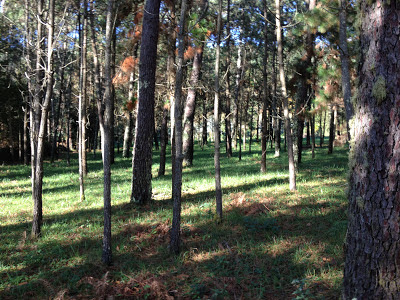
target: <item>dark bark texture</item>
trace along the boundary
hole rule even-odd
[[[136,124],[136,131],[134,147],[132,187],[131,200],[143,204],[151,200],[152,194],[152,188],[151,181],[152,175],[151,171],[152,163],[152,151],[154,127],[154,109],[155,101],[154,97],[155,87],[155,79],[158,37],[159,29],[159,16],[160,0],[147,0],[143,20],[143,29],[141,41],[139,75],[139,95],[138,110]]]
[[[360,4],[362,22],[360,40],[361,54],[358,72],[359,80],[354,131],[354,141],[349,159],[350,174],[349,181],[349,219],[345,247],[345,262],[343,292],[343,299],[400,299],[400,228],[399,224],[400,216],[400,81],[399,63],[400,59],[399,27],[400,7],[398,1],[384,2],[363,0]]]

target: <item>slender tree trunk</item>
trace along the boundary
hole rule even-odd
[[[53,87],[53,52],[54,12],[54,0],[49,0],[48,17],[48,22],[47,26],[48,30],[47,47],[47,61],[45,75],[46,92],[43,100],[41,91],[41,76],[42,72],[41,68],[42,54],[41,46],[42,40],[42,22],[44,8],[43,5],[43,0],[38,0],[37,10],[38,12],[37,16],[38,20],[37,35],[36,92],[33,98],[34,103],[31,106],[31,124],[35,124],[31,136],[31,149],[32,157],[31,161],[32,167],[32,196],[34,203],[32,231],[32,236],[37,237],[41,235],[42,215],[42,199],[43,169],[44,143],[47,116]]]
[[[102,105],[99,98],[98,103],[98,107],[102,107],[105,111],[100,111],[99,118],[101,126],[102,152],[104,179],[103,199],[104,203],[104,226],[102,252],[102,260],[104,264],[109,265],[112,263],[111,230],[111,158],[112,134],[111,129],[113,126],[113,106],[112,83],[112,72],[111,68],[112,60],[112,52],[111,48],[113,27],[114,12],[114,0],[109,0],[107,7],[106,28],[105,59],[104,63],[105,87],[103,103]]]
[[[181,2],[181,14],[179,23],[178,42],[178,51],[175,88],[174,111],[175,124],[174,129],[175,153],[174,167],[172,177],[172,187],[173,209],[173,217],[170,238],[170,248],[171,252],[178,254],[180,250],[180,233],[181,211],[182,174],[182,165],[183,157],[182,140],[183,136],[182,131],[182,86],[184,74],[183,66],[184,60],[185,43],[184,40],[186,32],[186,19],[187,1],[183,0]]]
[[[87,0],[84,0],[83,2],[84,8],[82,30],[81,60],[82,68],[82,88],[81,93],[82,99],[81,106],[82,104],[81,111],[82,115],[81,120],[82,121],[81,136],[82,165],[83,175],[86,176],[88,172],[87,161],[87,150],[86,152],[87,144],[87,122],[88,124],[87,115],[87,81],[88,83],[87,76],[87,35],[88,9],[88,5]]]
[[[65,48],[66,46],[63,47],[62,61],[62,65],[60,73],[60,82],[59,99],[57,109],[55,113],[54,120],[54,125],[53,132],[54,130],[52,142],[51,159],[51,163],[53,163],[55,158],[55,156],[57,149],[57,138],[58,128],[60,116],[61,103],[64,102],[64,76],[65,56]]]
[[[346,119],[348,136],[349,142],[351,139],[350,122],[354,114],[354,110],[351,101],[351,87],[349,59],[349,54],[347,42],[347,8],[348,2],[343,0],[339,0],[339,47],[341,63],[342,79],[342,86],[343,98],[345,107],[346,115]]]
[[[345,261],[342,299],[400,299],[399,283],[400,279],[399,257],[400,241],[399,236],[400,204],[399,173],[400,159],[400,118],[400,74],[398,66],[400,59],[400,36],[398,18],[400,11],[399,3],[395,1],[382,3],[363,0],[359,2],[361,23],[360,42],[360,56],[358,94],[356,101],[356,114],[354,128],[354,143],[349,156],[349,164],[350,168],[348,200],[349,199],[348,222],[345,246]]]
[[[150,201],[152,197],[152,187],[151,183],[152,175],[151,171],[152,167],[152,143],[154,128],[154,109],[155,101],[154,97],[155,87],[155,80],[159,23],[159,18],[160,0],[146,0],[145,9],[143,20],[143,27],[140,54],[139,77],[139,97],[134,148],[133,163],[132,186],[131,201],[144,204]]]
[[[267,118],[268,96],[267,75],[268,53],[268,37],[267,14],[267,4],[266,0],[263,0],[264,18],[265,18],[264,27],[264,44],[263,67],[263,94],[262,117],[262,130],[261,145],[262,151],[260,171],[264,174],[266,171],[266,163],[267,141]]]
[[[115,90],[114,85],[111,85],[112,98],[111,107],[112,112],[113,112],[111,116],[112,120],[110,121],[112,125],[111,128],[111,148],[110,150],[111,156],[110,160],[113,165],[115,161],[115,135],[116,137],[114,124],[115,122],[114,118],[115,100]],[[111,57],[111,66],[110,64],[111,72],[111,78],[114,78],[116,73],[116,27],[114,24],[112,36]]]
[[[202,142],[203,146],[207,144],[208,139],[207,128],[207,107],[206,103],[207,99],[206,95],[203,99],[203,104],[202,121]]]
[[[168,104],[164,104],[163,111],[161,127],[160,148],[160,164],[158,174],[158,176],[164,176],[165,174],[166,154],[166,149],[168,141],[168,122],[169,106]]]
[[[226,65],[227,69],[226,74],[226,89],[225,94],[226,98],[225,119],[226,141],[226,153],[228,158],[232,157],[233,154],[232,149],[232,137],[231,122],[232,118],[231,113],[231,85],[230,81],[231,75],[230,69],[231,61],[231,56],[230,49],[231,41],[230,16],[230,12],[231,0],[227,0],[227,9],[226,32],[227,30],[226,37],[227,35],[226,42],[226,47],[227,51],[226,58]]]
[[[311,142],[312,154],[312,158],[315,158],[315,115],[314,113],[310,119],[311,127]]]
[[[103,128],[104,122],[102,121],[103,115],[104,107],[102,107],[102,102],[103,96],[101,82],[101,76],[99,60],[98,55],[98,51],[96,37],[96,32],[94,20],[94,0],[91,0],[90,5],[90,18],[91,35],[92,39],[91,40],[92,48],[94,81],[95,92],[95,96],[97,106],[97,110],[98,124],[100,128],[101,136],[103,136]],[[97,143],[98,133],[98,129],[96,129],[95,135],[96,141],[96,145]],[[95,150],[93,154],[95,155]],[[95,145],[94,151],[96,147]]]
[[[277,81],[276,60],[276,50],[274,47],[273,56],[273,63],[272,61],[273,67],[273,99],[272,103],[273,109],[273,115],[274,123],[273,121],[274,127],[273,126],[274,133],[274,138],[275,150],[274,157],[280,157],[281,132],[281,120],[279,116],[279,108],[277,96]]]
[[[335,110],[332,105],[331,107],[330,116],[330,121],[329,136],[328,153],[328,154],[332,154],[333,153],[333,149],[335,137],[335,121],[334,123],[335,117]]]
[[[237,69],[236,77],[235,98],[234,120],[234,125],[232,137],[233,141],[233,146],[236,150],[237,148],[237,137],[238,133],[239,113],[239,98],[241,81],[242,69],[242,47],[240,44],[238,47]]]
[[[319,127],[323,130],[321,130],[320,139],[320,147],[322,147],[324,143],[325,134],[326,122],[326,111],[324,111],[324,115],[322,128],[321,126]],[[322,118],[322,113],[321,115],[321,120]]]
[[[190,86],[188,92],[184,113],[184,143],[183,141],[184,164],[190,166],[193,164],[194,140],[193,136],[194,124],[194,120],[196,104],[196,91],[197,87],[201,74],[203,51],[204,43],[202,43],[201,49],[198,49],[194,57],[193,64],[193,68],[190,80]]]
[[[23,156],[24,164],[27,165],[29,164],[28,145],[28,122],[28,105],[26,105],[24,109],[24,113],[23,130]],[[31,97],[29,96],[28,96],[29,98]],[[29,101],[28,99],[28,101],[27,104]]]
[[[217,218],[222,222],[222,190],[221,185],[220,162],[220,118],[219,114],[220,98],[219,100],[220,94],[219,72],[220,64],[220,42],[221,38],[222,16],[222,0],[218,0],[218,8],[217,29],[216,59],[215,64],[215,68],[214,105],[214,117],[213,121],[214,125],[214,155],[215,177],[216,201],[216,210]]]
[[[133,118],[133,112],[128,110],[125,114],[126,116],[124,132],[123,153],[123,157],[127,159],[130,155],[130,149],[132,141]],[[134,101],[133,97],[134,95],[134,70],[133,70],[130,76],[129,88],[128,97],[128,101]]]
[[[280,0],[275,0],[276,10],[276,25],[277,47],[277,53],[282,94],[283,100],[284,119],[285,123],[286,135],[288,157],[289,167],[289,187],[291,191],[296,190],[296,178],[295,165],[293,151],[293,147],[291,127],[290,121],[288,101],[285,78],[283,62],[283,57],[282,36],[281,25],[280,4]]]
[[[250,128],[249,144],[249,154],[251,154],[252,139],[253,125],[253,119],[254,111],[254,107],[252,104],[251,108],[250,119],[250,123],[249,130]]]
[[[68,85],[68,98],[67,98],[65,107],[66,111],[67,132],[67,142],[66,146],[67,150],[67,165],[70,166],[70,149],[72,146],[71,139],[72,141],[71,134],[71,125],[70,114],[71,98],[72,94],[71,87],[71,80]]]

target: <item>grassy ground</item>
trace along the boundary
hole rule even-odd
[[[243,160],[221,158],[223,191],[224,221],[221,225],[215,222],[213,159],[213,147],[195,148],[194,167],[184,169],[183,180],[182,234],[183,240],[182,251],[179,256],[170,255],[168,250],[169,232],[172,217],[171,192],[171,166],[167,164],[167,175],[157,178],[158,154],[154,156],[153,177],[154,201],[142,208],[129,204],[131,173],[131,159],[124,159],[118,154],[112,170],[113,232],[113,247],[114,263],[110,268],[101,265],[102,221],[102,166],[99,154],[96,160],[89,155],[89,173],[86,179],[86,201],[79,202],[78,168],[76,158],[69,168],[63,159],[53,164],[46,162],[43,191],[44,217],[43,236],[37,240],[30,239],[32,203],[30,191],[30,168],[21,165],[0,166],[0,299],[38,299],[55,298],[76,299],[99,298],[109,295],[122,299],[268,299],[338,299],[340,295],[343,261],[342,248],[346,227],[346,187],[347,149],[336,149],[333,155],[326,155],[327,149],[317,149],[316,158],[312,160],[310,151],[305,152],[298,176],[298,193],[288,193],[287,153],[278,158],[273,158],[273,152],[268,153],[267,174],[259,173],[260,150],[257,144],[251,154],[244,150]]]

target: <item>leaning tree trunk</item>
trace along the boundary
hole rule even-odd
[[[157,48],[159,28],[159,18],[160,0],[147,0],[144,12],[140,54],[139,77],[139,95],[136,124],[136,130],[134,148],[133,164],[131,201],[144,204],[150,201],[152,197],[152,187],[151,183],[152,175],[152,151],[154,127],[154,111],[155,101],[154,97],[155,89],[155,81],[157,53]]]
[[[281,26],[280,7],[280,0],[275,0],[276,10],[276,25],[277,47],[277,54],[279,69],[279,74],[280,78],[283,101],[284,120],[285,124],[286,137],[288,157],[289,171],[289,187],[291,191],[296,191],[296,178],[294,156],[293,150],[292,133],[290,121],[288,99],[286,87],[286,83],[284,71],[283,60],[282,32]]]
[[[194,128],[194,120],[196,105],[196,91],[199,79],[200,79],[202,62],[204,43],[202,45],[197,51],[194,57],[193,64],[193,69],[191,75],[190,82],[190,86],[188,92],[184,113],[184,140],[183,144],[184,162],[185,165],[190,166],[193,164],[194,142],[193,134]]]
[[[400,259],[399,255],[400,243],[400,184],[400,72],[398,66],[400,59],[400,36],[398,19],[400,9],[398,1],[380,2],[362,0],[360,4],[361,31],[360,40],[360,55],[358,93],[355,106],[356,114],[354,128],[354,142],[349,159],[350,172],[349,183],[349,207],[348,214],[349,218],[345,246],[345,261],[343,291],[343,299],[400,299]]]
[[[184,75],[184,56],[185,46],[184,42],[186,27],[186,21],[187,1],[183,0],[181,2],[181,14],[179,23],[178,42],[178,51],[175,88],[174,107],[174,137],[173,139],[175,143],[175,155],[172,179],[173,216],[170,236],[170,249],[174,254],[178,254],[180,250],[180,231],[181,215],[182,181],[182,166],[183,158],[182,139],[183,135],[182,130],[182,87]]]

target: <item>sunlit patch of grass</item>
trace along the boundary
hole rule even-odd
[[[32,206],[29,177],[31,168],[24,166],[0,166],[0,232],[2,239],[0,246],[0,298],[10,299],[23,298],[54,298],[60,292],[70,297],[99,298],[109,295],[120,297],[141,299],[148,298],[186,297],[191,299],[202,298],[290,299],[299,287],[291,282],[296,279],[316,298],[339,298],[342,273],[342,246],[346,228],[345,199],[347,159],[347,149],[336,149],[334,156],[327,156],[324,149],[317,148],[317,156],[313,161],[309,151],[305,151],[298,175],[298,191],[294,193],[288,191],[287,153],[275,159],[271,150],[267,155],[267,173],[259,173],[260,147],[255,143],[252,155],[244,150],[241,162],[235,157],[229,159],[222,155],[221,165],[224,211],[224,220],[220,224],[215,218],[215,188],[212,146],[206,146],[203,151],[196,147],[194,165],[183,170],[182,203],[182,250],[179,256],[169,254],[168,244],[172,215],[171,188],[171,164],[167,163],[166,176],[158,177],[158,153],[153,156],[153,202],[143,206],[129,204],[132,172],[131,160],[117,155],[112,170],[112,194],[113,214],[112,223],[114,266],[106,267],[100,264],[103,228],[103,176],[100,155],[95,160],[91,154],[88,161],[89,173],[85,179],[86,199],[81,202],[79,196],[78,167],[75,153],[70,167],[62,158],[52,165],[46,161],[43,188],[43,206],[44,220],[42,237],[36,240],[30,238]]]

